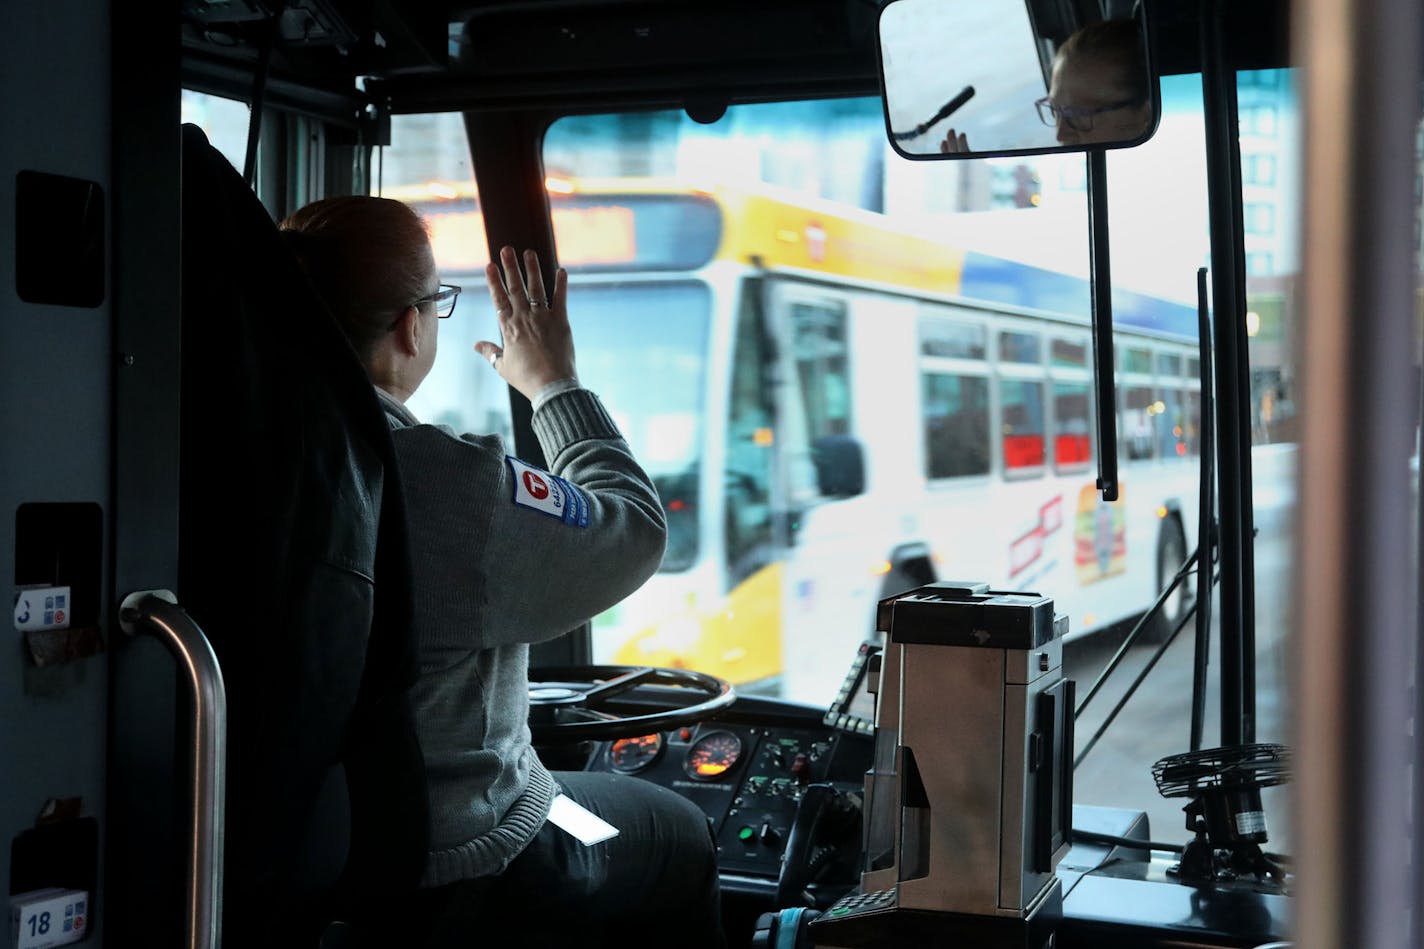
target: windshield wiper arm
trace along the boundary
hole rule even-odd
[[[891,131],[891,137],[897,141],[902,141],[922,135],[932,126],[946,118],[965,104],[976,94],[973,85],[968,85],[955,96],[943,105],[933,117],[910,130],[897,132]]]

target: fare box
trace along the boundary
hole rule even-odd
[[[41,949],[73,943],[84,938],[89,928],[89,895],[87,891],[57,888],[46,888],[11,896],[11,944],[17,949]]]

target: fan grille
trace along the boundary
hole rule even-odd
[[[1289,754],[1284,744],[1256,743],[1195,751],[1166,757],[1153,764],[1152,772],[1160,794],[1165,797],[1190,796],[1205,789],[1218,788],[1225,789],[1255,787],[1263,788],[1282,784],[1289,779]]]

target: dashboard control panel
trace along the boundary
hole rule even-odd
[[[587,769],[633,775],[669,788],[699,806],[708,817],[716,837],[721,870],[775,880],[804,789],[812,783],[829,782],[848,792],[860,792],[871,749],[868,739],[812,723],[803,726],[715,720],[662,733],[599,743]]]

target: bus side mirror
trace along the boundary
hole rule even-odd
[[[856,438],[846,435],[832,435],[819,438],[813,442],[811,454],[816,473],[818,490],[824,497],[845,498],[861,495],[865,489],[865,464],[863,447]]]
[[[1100,4],[1045,3],[1034,0],[891,0],[881,7],[878,28],[882,91],[887,131],[892,148],[902,157],[924,161],[1129,147],[1145,142],[1155,130],[1160,114],[1160,97],[1149,50],[1145,3],[1123,18],[1087,22],[1074,10]]]

